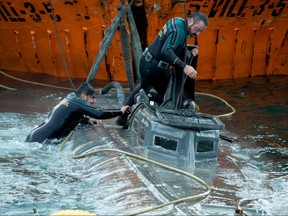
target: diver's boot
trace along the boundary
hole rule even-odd
[[[142,88],[139,92],[140,100],[144,103],[149,104],[150,102],[149,96],[147,95],[143,89]]]
[[[195,106],[196,106],[194,101],[191,99],[186,99],[183,103],[183,108],[186,109],[187,109],[194,112],[195,110]]]
[[[191,99],[186,99],[183,103],[183,108],[194,112],[197,111],[195,112],[199,112],[200,109],[198,105]]]
[[[124,129],[127,129],[128,127],[127,118],[128,120],[128,115],[129,114],[125,113],[124,114],[120,116],[116,119],[115,123],[120,126],[123,126]]]

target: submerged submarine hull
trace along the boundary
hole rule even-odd
[[[199,113],[189,110],[165,110],[155,106],[144,103],[139,103],[135,108],[129,120],[129,130],[134,133],[146,148],[150,157],[157,158],[161,158],[167,163],[171,162],[170,165],[195,167],[197,162],[200,162],[204,160],[217,160],[217,156],[219,139],[219,131],[224,129],[224,124],[215,116]]]

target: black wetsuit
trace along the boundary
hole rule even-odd
[[[141,88],[147,93],[153,87],[157,91],[160,96],[160,102],[162,101],[168,85],[171,76],[170,67],[172,65],[178,67],[178,69],[183,70],[186,65],[181,58],[181,54],[183,53],[186,40],[186,35],[185,20],[181,18],[177,17],[176,18],[170,19],[162,28],[154,40],[148,48],[148,51],[152,58],[149,62],[144,52],[141,58],[139,69],[141,77],[141,81],[139,85],[133,89],[127,100],[126,105],[132,106],[134,103],[134,99],[135,95],[139,92]],[[159,67],[159,63],[161,60],[167,68]]]
[[[51,139],[56,138],[58,139],[68,135],[79,123],[84,117],[84,115],[99,119],[109,119],[118,116],[122,115],[122,113],[119,109],[112,110],[102,109],[98,107],[92,106],[91,107],[90,103],[77,96],[75,93],[69,93],[67,97],[60,102],[57,106],[55,106],[52,112],[46,120],[40,125],[36,128],[32,130],[26,138],[26,142],[42,142],[47,139]]]

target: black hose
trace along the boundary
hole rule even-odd
[[[108,83],[105,87],[100,90],[100,93],[104,95],[108,93],[112,88],[115,88],[117,92],[117,100],[120,105],[124,105],[125,101],[125,95],[122,87],[120,83],[115,81],[111,81],[113,82]]]

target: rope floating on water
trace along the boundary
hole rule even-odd
[[[0,70],[0,73],[5,76],[18,81],[31,84],[42,86],[55,88],[59,89],[70,90],[70,91],[75,89],[72,88],[60,87],[61,86],[50,85],[37,82],[34,82],[18,78],[15,77],[3,72],[3,71]]]

